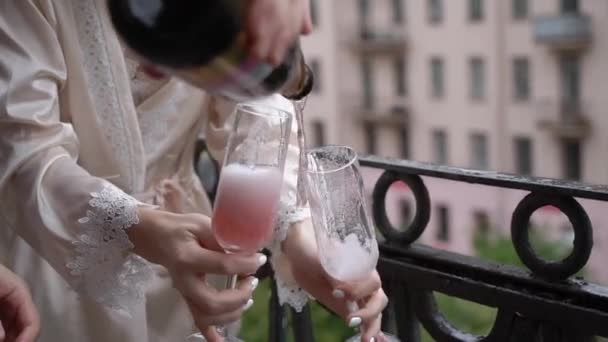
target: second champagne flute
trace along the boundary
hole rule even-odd
[[[347,283],[352,283],[360,281],[371,274],[375,270],[379,255],[374,226],[367,206],[362,177],[360,173],[357,154],[352,148],[345,146],[327,146],[311,150],[307,154],[308,167],[307,174],[307,191],[321,264],[327,274],[338,282]],[[358,310],[357,302],[347,302],[350,312]],[[385,333],[385,339],[390,342],[400,342],[396,337]],[[347,342],[362,341],[360,334],[351,338]],[[348,323],[353,325],[362,323],[355,319]]]

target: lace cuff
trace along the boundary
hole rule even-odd
[[[291,285],[285,282],[280,275],[281,274],[275,272],[275,280],[277,288],[277,293],[279,301],[281,305],[287,304],[293,308],[296,312],[301,312],[311,298],[311,296],[302,289],[296,286]]]
[[[77,256],[67,264],[71,274],[76,277],[76,289],[83,294],[112,309],[130,316],[132,310],[137,303],[143,299],[144,284],[150,279],[152,270],[149,265],[144,259],[129,252],[134,246],[128,238],[126,230],[139,222],[137,211],[139,202],[111,184],[105,184],[100,192],[91,193],[90,207],[85,216],[78,221],[82,228],[82,232],[74,243]]]
[[[302,289],[293,284],[286,282],[282,276],[280,270],[283,254],[281,246],[282,242],[286,239],[289,228],[292,224],[302,221],[310,217],[310,212],[308,208],[297,207],[292,195],[289,201],[282,201],[274,234],[273,242],[270,247],[272,255],[270,261],[272,266],[275,271],[275,277],[279,301],[281,305],[288,304],[298,312],[302,310],[311,297]]]

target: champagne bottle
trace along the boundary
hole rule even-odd
[[[277,67],[251,57],[246,47],[246,37],[243,29],[245,17],[245,7],[249,1],[241,0],[108,0],[108,6],[111,18],[117,32],[126,45],[145,61],[156,66],[161,70],[177,77],[212,94],[219,95],[237,101],[243,101],[276,93],[280,93],[289,99],[298,100],[304,97],[312,90],[313,78],[312,72],[305,62],[299,43],[295,43],[289,50],[282,63]]]

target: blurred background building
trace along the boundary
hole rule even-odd
[[[306,111],[309,143],[315,145],[339,143],[352,145],[363,153],[484,170],[582,181],[594,184],[608,184],[608,93],[605,84],[608,80],[608,0],[313,0],[313,14],[316,30],[302,42],[309,61],[317,76],[317,82]],[[525,193],[480,186],[472,186],[425,178],[434,205],[430,224],[422,240],[430,245],[464,253],[473,253],[474,234],[487,231],[508,232],[512,211]],[[592,279],[608,284],[608,269],[603,267],[608,257],[608,207],[586,200],[584,204],[594,225],[595,247],[588,271]],[[552,239],[571,241],[572,235],[568,221],[558,210],[546,206],[533,216],[533,225]],[[407,186],[393,186],[387,203],[394,225],[406,225],[416,208]],[[379,175],[366,170],[366,182],[371,185]]]

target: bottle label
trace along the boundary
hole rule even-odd
[[[263,80],[275,70],[273,66],[250,56],[246,48],[246,37],[242,32],[229,50],[214,59],[209,63],[202,67],[177,70],[177,75],[196,86],[200,87],[212,94],[226,97],[240,101],[262,96],[269,95],[270,91],[263,86]]]

